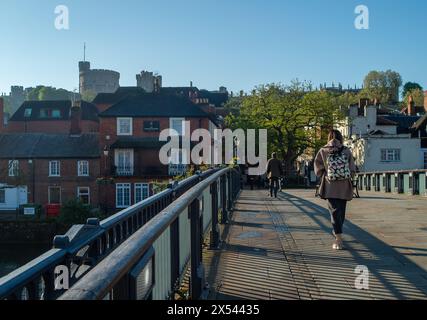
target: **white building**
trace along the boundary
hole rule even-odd
[[[362,99],[360,105],[353,105],[349,107],[346,119],[338,128],[343,134],[347,144],[352,150],[358,169],[365,172],[405,170],[422,169],[427,168],[427,147],[426,116],[408,116],[394,112],[387,111],[379,106],[370,105]]]
[[[27,187],[24,186],[20,187],[10,187],[4,184],[0,184],[0,211],[12,211],[18,209],[22,205],[27,204],[28,201],[27,196]]]

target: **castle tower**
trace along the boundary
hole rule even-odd
[[[136,75],[137,85],[137,87],[139,87],[150,93],[159,90],[162,86],[162,77],[161,75],[157,75],[152,72],[144,71],[144,70],[140,72],[142,73]]]

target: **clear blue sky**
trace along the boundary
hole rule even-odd
[[[155,0],[96,0],[43,0],[39,1],[17,0],[0,0],[0,92],[8,92],[11,85],[33,86],[40,84],[62,87],[71,90],[78,87],[78,62],[83,57],[83,43],[87,42],[87,58],[94,68],[112,69],[121,72],[121,85],[136,85],[135,74],[144,69],[162,73],[165,86],[188,85],[191,79],[198,88],[217,89],[221,84],[232,90],[249,90],[258,84],[273,82],[286,83],[295,78],[310,80],[316,85],[325,82],[341,82],[345,85],[361,84],[365,74],[372,69],[384,70],[391,69],[400,72],[404,80],[417,82],[427,88],[427,40],[427,1],[415,0],[293,0]],[[68,5],[70,12],[70,28],[67,32],[54,29],[55,7],[61,4]],[[367,5],[370,10],[370,30],[358,30],[354,29],[355,7],[360,4]]]

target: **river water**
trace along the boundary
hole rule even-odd
[[[12,244],[14,245],[6,244],[0,244],[0,277],[4,276],[35,258],[52,248],[48,245],[22,244]]]

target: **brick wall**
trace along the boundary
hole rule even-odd
[[[100,172],[100,168],[99,159],[50,159],[53,160],[60,160],[61,163],[60,168],[61,177],[49,177],[49,159],[34,159],[30,164],[28,159],[20,159],[19,164],[20,176],[17,178],[13,177],[9,177],[7,169],[0,171],[0,181],[9,184],[14,185],[18,184],[27,186],[28,190],[28,202],[44,205],[48,204],[48,193],[49,187],[61,187],[61,197],[62,203],[77,197],[77,187],[90,187],[90,201],[92,206],[97,207],[99,203],[98,192],[98,187],[96,180]],[[89,161],[89,177],[79,177],[77,171],[77,160],[85,160]],[[8,168],[8,160],[4,159],[0,159],[0,168]]]

